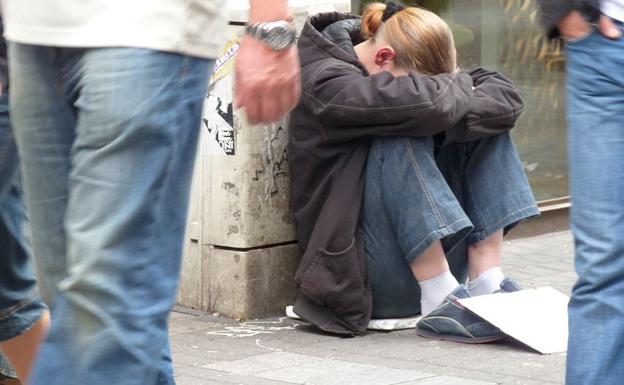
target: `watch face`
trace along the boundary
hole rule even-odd
[[[295,33],[291,30],[288,29],[281,26],[273,26],[264,33],[263,39],[272,49],[277,50],[282,50],[290,46],[294,41],[295,37]]]

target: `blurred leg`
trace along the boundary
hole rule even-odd
[[[624,39],[613,41],[595,33],[585,39],[568,45],[568,108],[570,173],[572,204],[571,219],[576,248],[575,263],[579,278],[573,290],[569,308],[569,336],[566,383],[570,385],[588,385],[593,384],[610,385],[621,384],[624,373],[624,256],[624,148]]]
[[[19,376],[22,381],[26,382],[41,341],[45,338],[49,322],[48,313],[36,292],[36,281],[32,270],[30,248],[26,234],[26,217],[18,183],[17,172],[18,165],[17,151],[9,121],[8,96],[6,90],[0,98],[0,243],[2,247],[0,258],[0,348],[11,363],[15,373],[4,359],[0,360],[2,374]]]
[[[53,324],[34,374],[33,384],[139,384],[174,383],[167,345],[167,321],[177,287],[190,184],[197,143],[200,116],[210,62],[204,60],[150,50],[118,49],[58,50],[66,84],[66,100],[70,100],[76,119],[67,163],[71,164],[66,181],[66,209],[63,216],[63,232],[66,245],[66,277],[58,283],[52,311]],[[32,156],[31,140],[38,130],[31,127],[32,132],[25,133],[19,142]],[[30,112],[21,110],[22,116],[28,118]],[[45,181],[36,181],[41,189]]]

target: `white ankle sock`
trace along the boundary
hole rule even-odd
[[[421,281],[419,283],[421,291],[421,312],[424,317],[443,303],[445,299],[453,290],[459,286],[459,284],[455,277],[448,271],[427,280]]]
[[[502,271],[501,267],[494,267],[480,274],[476,279],[469,281],[468,286],[471,295],[475,296],[489,294],[493,293],[495,291],[500,289],[500,283],[505,277]]]

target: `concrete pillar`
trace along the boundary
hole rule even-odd
[[[292,303],[295,293],[293,277],[299,258],[293,222],[289,209],[288,165],[286,147],[288,134],[285,121],[267,126],[248,126],[242,113],[232,109],[233,65],[244,23],[247,17],[247,1],[231,1],[227,2],[231,9],[230,25],[226,32],[226,45],[215,67],[204,106],[199,149],[192,191],[192,198],[178,301],[182,305],[239,319],[254,318],[283,313],[285,306]],[[323,11],[349,12],[350,0],[290,1],[299,30],[308,16]]]

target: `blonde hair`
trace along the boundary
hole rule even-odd
[[[456,51],[452,34],[449,25],[435,14],[424,9],[413,7],[406,8],[398,12],[383,22],[382,17],[387,5],[380,3],[372,3],[366,7],[362,17],[362,34],[368,39],[376,40],[380,38],[394,49],[396,54],[395,62],[398,67],[407,70],[414,70],[420,73],[430,75],[442,73],[453,73],[457,70]]]

